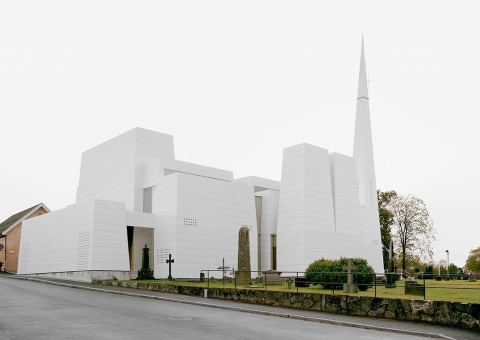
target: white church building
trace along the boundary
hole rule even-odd
[[[358,257],[365,258],[378,274],[383,271],[380,231],[377,203],[374,161],[364,51],[362,43],[359,83],[358,88],[353,157],[335,153],[307,143],[284,148],[281,182],[252,176],[234,179],[233,172],[185,162],[175,159],[173,136],[140,128],[135,128],[82,153],[80,178],[75,203],[53,212],[23,221],[18,273],[86,280],[98,278],[134,279],[141,266],[142,249],[146,244],[150,249],[150,264],[156,278],[166,278],[168,274],[167,258],[170,253],[175,261],[172,267],[172,276],[179,278],[198,278],[202,270],[217,269],[225,258],[225,265],[237,267],[238,229],[243,226],[249,227],[252,271],[278,270],[284,272],[303,272],[312,261],[321,258]],[[220,271],[209,275],[221,277]]]

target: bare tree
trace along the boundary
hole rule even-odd
[[[405,270],[407,260],[412,257],[416,256],[426,262],[433,258],[433,252],[431,246],[431,242],[435,240],[436,231],[433,226],[433,222],[430,218],[428,211],[424,202],[420,199],[411,195],[407,196],[399,195],[390,201],[389,207],[394,216],[393,217],[394,221],[392,233],[397,250],[397,254],[401,255],[402,269]]]

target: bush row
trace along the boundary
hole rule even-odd
[[[348,265],[348,259],[343,257],[338,260],[329,260],[323,258],[315,261],[309,265],[305,272],[305,278],[308,283],[319,284],[326,289],[341,289],[343,284],[347,282],[347,272],[342,268]],[[353,281],[360,286],[358,286],[360,290],[366,290],[375,281],[375,272],[365,259],[359,258],[353,258],[353,265],[357,267],[353,272]]]

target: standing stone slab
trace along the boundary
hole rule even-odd
[[[341,268],[348,271],[347,278],[347,284],[343,284],[343,292],[346,293],[357,293],[358,291],[358,285],[353,283],[353,275],[352,270],[358,269],[357,268],[357,266],[353,266],[353,259],[349,257],[348,261],[348,265]]]
[[[388,272],[386,275],[387,277],[387,282],[385,283],[385,287],[388,288],[396,288],[397,286],[395,282],[396,282],[396,277],[395,279],[396,274],[394,272],[393,252],[393,243],[391,240],[390,244],[389,249]]]
[[[236,276],[236,283],[242,285],[246,285],[250,284],[251,278],[251,273],[250,256],[249,235],[249,231],[248,227],[241,227],[239,230],[238,256],[238,263],[237,270],[235,274]]]

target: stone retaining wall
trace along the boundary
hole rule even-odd
[[[366,297],[362,296],[317,294],[258,290],[250,289],[210,288],[208,294],[210,298],[273,306],[350,315],[363,316],[440,324],[473,330],[480,330],[480,303],[470,303],[435,301],[412,300]],[[94,281],[101,284],[108,285],[196,296],[204,296],[204,288],[198,287],[175,285],[149,284],[138,282]]]

